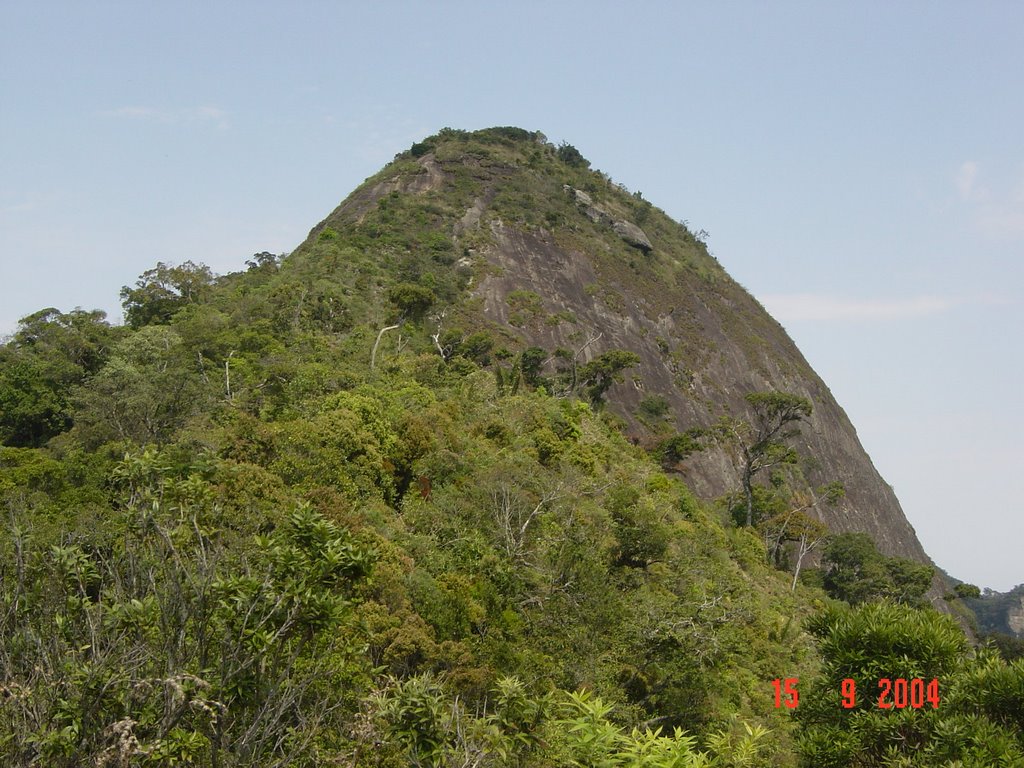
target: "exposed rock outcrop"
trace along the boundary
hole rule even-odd
[[[564,185],[563,189],[574,196],[575,201],[589,219],[595,223],[611,225],[614,232],[631,246],[647,253],[653,250],[653,245],[645,232],[638,225],[623,219],[616,219],[604,208],[594,203],[590,195],[569,185]]]
[[[1015,605],[1014,605],[1007,611],[1006,622],[1009,629],[1019,637],[1024,637],[1024,595],[1019,595]]]
[[[646,253],[653,250],[653,246],[644,231],[638,226],[630,222],[623,220],[613,222],[613,230],[628,244]]]

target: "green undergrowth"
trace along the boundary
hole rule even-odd
[[[600,697],[609,729],[692,733],[694,754],[740,720],[771,732],[772,751],[788,741],[791,725],[774,710],[765,680],[814,668],[814,653],[792,617],[809,612],[807,603],[789,593],[785,577],[766,566],[762,544],[749,532],[727,529],[677,480],[667,476],[584,403],[524,390],[514,396],[500,391],[491,373],[470,364],[445,365],[436,354],[407,354],[372,372],[335,373],[314,387],[299,387],[295,378],[319,379],[319,364],[308,360],[286,388],[287,403],[274,407],[247,397],[240,376],[235,402],[185,414],[159,447],[128,440],[102,442],[97,428],[64,436],[49,449],[4,449],[0,485],[10,520],[4,539],[4,597],[13,612],[4,623],[3,675],[12,697],[0,723],[0,747],[14,764],[35,755],[52,765],[75,765],[121,749],[159,765],[173,755],[251,765],[273,752],[270,737],[257,739],[242,726],[246,718],[276,712],[261,728],[284,728],[277,750],[291,750],[300,765],[318,755],[361,755],[360,764],[374,765],[386,755],[365,748],[361,717],[387,732],[393,696],[416,679],[430,679],[442,711],[488,712],[493,690],[504,678],[516,678],[531,702],[584,690]],[[536,747],[525,764],[551,764]],[[116,403],[84,398],[89,408],[114,408]],[[185,315],[172,327],[185,334],[194,317]],[[395,754],[413,748],[394,734]],[[566,741],[552,751],[577,749]]]

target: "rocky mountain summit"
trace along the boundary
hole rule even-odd
[[[540,134],[507,127],[470,133],[448,129],[416,145],[358,188],[314,230],[295,254],[313,256],[325,232],[352,231],[379,242],[399,230],[417,248],[429,238],[437,260],[464,281],[464,291],[445,302],[437,327],[440,336],[447,330],[488,329],[510,347],[535,347],[547,351],[547,369],[553,368],[556,350],[568,351],[582,365],[615,348],[638,354],[640,362],[608,392],[608,404],[636,441],[650,442],[660,434],[710,426],[723,416],[749,416],[748,393],[775,389],[810,399],[814,411],[799,437],[798,451],[811,459],[803,469],[811,486],[840,482],[847,492],[839,502],[817,512],[833,532],[862,531],[870,534],[884,554],[930,562],[893,492],[874,467],[846,414],[777,321],[722,268],[699,237],[636,193],[632,194],[596,170],[570,144],[555,148]],[[699,495],[710,499],[736,487],[736,468],[726,451],[705,449],[677,467]]]

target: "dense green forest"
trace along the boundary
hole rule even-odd
[[[198,263],[158,264],[122,291],[125,326],[109,325],[102,312],[43,310],[25,318],[0,351],[0,763],[15,766],[880,766],[1024,766],[1024,663],[971,644],[955,618],[926,604],[931,568],[881,554],[865,534],[830,535],[813,512],[843,495],[841,484],[810,488],[794,438],[814,403],[786,392],[747,392],[748,411],[709,427],[678,432],[660,425],[638,445],[606,406],[613,387],[635,362],[629,350],[610,350],[585,362],[570,352],[529,347],[472,313],[473,249],[485,247],[486,232],[453,239],[450,222],[472,199],[471,171],[452,190],[419,196],[391,191],[346,226],[321,226],[302,249],[287,257],[258,253],[238,272],[218,277]],[[536,172],[582,188],[595,174],[574,147],[553,147],[516,128],[442,133],[401,154],[387,173],[435,151],[494,159],[525,152]],[[721,451],[737,461],[734,491],[718,499],[697,499],[675,469],[698,451]],[[526,226],[549,224],[565,212],[532,210],[529,189],[511,188],[503,205]],[[892,691],[891,708],[879,706],[880,680],[906,681]],[[689,266],[702,279],[715,279],[706,251]],[[658,425],[657,393],[644,399],[641,416]],[[516,296],[509,307],[530,320],[530,296]]]

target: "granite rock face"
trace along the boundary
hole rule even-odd
[[[392,193],[421,197],[425,207],[450,210],[450,222],[430,225],[448,232],[464,254],[456,266],[474,270],[460,315],[465,326],[493,330],[509,347],[578,350],[585,339],[599,337],[582,352],[581,363],[613,349],[631,350],[641,362],[607,393],[608,407],[621,418],[633,440],[651,445],[660,437],[638,417],[641,399],[657,395],[669,405],[660,435],[713,424],[723,416],[750,418],[747,393],[769,390],[791,392],[811,399],[813,413],[794,446],[812,460],[805,469],[806,481],[815,486],[838,480],[847,492],[837,505],[821,510],[820,516],[833,532],[862,531],[872,535],[883,553],[931,564],[892,489],[876,471],[847,415],[780,325],[736,282],[688,229],[638,197],[631,196],[600,174],[575,170],[575,185],[536,169],[538,146],[532,141],[518,154],[504,147],[490,157],[477,147],[462,152],[460,145],[439,143],[436,151],[392,174],[388,168],[355,191],[320,227],[354,225],[379,198]],[[713,448],[689,458],[676,468],[695,492],[708,500],[739,487],[735,460]],[[536,296],[537,321],[510,324],[509,295],[526,291]],[[531,209],[510,209],[505,201],[513,188]]]
[[[586,287],[601,283],[602,265],[582,254],[567,252],[549,239],[505,225],[493,226],[494,246],[484,254],[495,272],[481,281],[473,293],[483,301],[483,315],[498,323],[508,323],[507,297],[514,291],[529,291],[541,296],[550,315],[573,313],[576,324],[539,325],[517,329],[526,344],[550,349],[579,347],[578,327],[588,328],[586,335],[601,334],[601,339],[584,352],[587,361],[610,349],[630,349],[642,358],[626,382],[613,386],[609,406],[624,419],[637,439],[643,440],[647,433],[635,414],[643,397],[657,394],[668,401],[677,429],[709,425],[725,414],[748,416],[746,393],[774,389],[806,396],[815,407],[795,446],[804,454],[816,458],[808,478],[815,486],[840,480],[847,494],[835,507],[823,511],[822,519],[835,531],[864,531],[872,535],[884,553],[930,562],[889,485],[881,478],[861,445],[847,416],[783,330],[754,299],[733,284],[727,290],[698,281],[674,289],[669,311],[656,311],[648,297],[623,289],[616,301],[589,295]],[[713,498],[738,487],[737,468],[725,453],[713,450],[696,454],[679,467],[688,483],[702,497]],[[695,359],[676,359],[677,339],[689,335],[695,326],[714,351]],[[765,343],[754,346],[733,339],[737,333],[755,332]],[[736,328],[736,318],[745,316],[744,328]]]
[[[1011,606],[1007,612],[1006,623],[1010,630],[1018,637],[1024,637],[1024,594],[1018,597],[1015,605]]]

